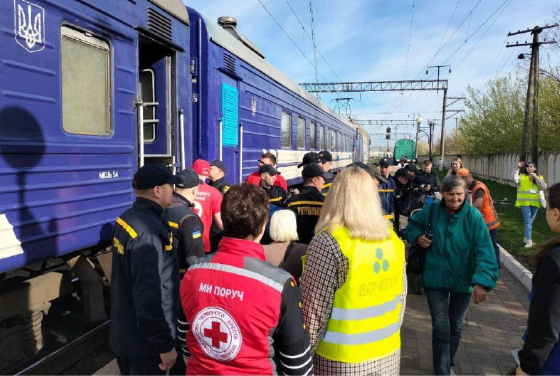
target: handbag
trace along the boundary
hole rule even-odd
[[[428,248],[424,248],[418,245],[411,247],[409,251],[408,256],[406,268],[407,273],[418,275],[423,274],[424,266]],[[430,209],[429,221],[424,235],[428,236],[431,240],[432,232],[432,227],[433,217],[435,209],[436,204],[431,204]]]
[[[411,189],[409,193],[406,197],[400,209],[400,214],[409,217],[414,210],[419,209],[423,207],[425,202],[426,194],[424,190],[416,189]]]
[[[538,195],[539,193],[539,198],[540,204],[542,208],[546,208],[546,200],[545,195],[543,190],[539,190]]]

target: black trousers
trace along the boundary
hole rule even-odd
[[[159,368],[159,364],[161,363],[161,359],[159,357],[153,358],[143,358],[139,359],[131,358],[116,357],[119,368],[121,375],[165,375],[165,372]]]

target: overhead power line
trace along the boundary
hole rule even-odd
[[[313,63],[301,49],[289,35],[283,28],[273,15],[271,13],[261,1],[262,0],[257,0],[261,5],[264,9],[275,22],[282,31],[294,45],[304,57],[311,65],[312,67],[316,67]],[[319,72],[318,73],[326,82],[326,78]]]
[[[337,79],[341,80],[334,70],[330,65],[319,49],[316,45],[315,38],[310,35],[305,27],[297,15],[297,14],[293,8],[288,1],[289,0],[286,0],[286,2],[289,7],[291,11],[302,28],[304,32],[308,38],[312,43],[314,48],[330,70]],[[314,30],[312,28],[312,34],[314,34]],[[313,21],[311,22],[314,22],[314,18]]]

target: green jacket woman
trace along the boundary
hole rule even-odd
[[[427,250],[422,279],[432,319],[432,339],[434,374],[439,375],[451,375],[454,360],[460,341],[463,324],[471,299],[477,304],[486,300],[486,292],[494,288],[499,275],[497,262],[490,236],[483,218],[477,209],[465,203],[466,191],[466,181],[456,176],[448,176],[441,185],[442,201],[427,206],[409,218],[406,230],[406,238],[413,246],[417,245]],[[434,204],[431,233],[427,231],[430,213]]]

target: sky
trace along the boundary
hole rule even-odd
[[[556,0],[345,0],[182,0],[186,5],[195,9],[213,21],[222,16],[232,16],[238,19],[237,29],[260,48],[267,60],[298,83],[331,82],[368,82],[372,81],[437,79],[438,69],[427,66],[447,65],[439,70],[440,79],[448,79],[448,97],[466,97],[469,84],[473,89],[483,90],[489,80],[511,74],[523,74],[528,60],[522,61],[516,58],[521,53],[530,53],[530,47],[507,48],[506,44],[524,43],[533,39],[530,33],[507,37],[508,33],[554,23],[560,18],[555,11],[560,8],[560,2]],[[335,110],[359,120],[415,120],[419,115],[423,120],[422,126],[427,126],[428,119],[435,119],[435,141],[440,137],[443,100],[443,91],[374,92],[321,94],[319,99]],[[540,63],[543,68],[560,65],[560,49],[552,45],[542,45],[540,52]],[[386,146],[385,133],[386,124],[365,127],[372,135],[372,147]],[[392,126],[392,142],[408,135],[415,137],[415,123],[408,125]],[[461,113],[447,113],[446,126],[452,130]],[[464,101],[460,100],[448,106],[448,110],[464,110]],[[347,101],[336,98],[353,98]],[[313,48],[313,36],[317,52]]]

